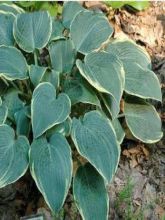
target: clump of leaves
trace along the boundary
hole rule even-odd
[[[102,12],[98,11],[88,11],[76,2],[66,2],[64,6],[61,20],[52,18],[47,11],[27,13],[15,5],[0,5],[0,98],[0,188],[14,182],[24,175],[28,168],[37,186],[51,210],[56,214],[62,208],[73,178],[73,195],[78,208],[83,219],[107,219],[108,213],[108,193],[106,187],[111,181],[117,168],[120,156],[120,145],[124,139],[125,133],[122,126],[126,124],[134,137],[145,143],[154,143],[161,139],[162,135],[160,118],[154,107],[150,103],[150,99],[161,101],[161,91],[158,79],[151,69],[151,61],[147,53],[140,47],[131,41],[111,38],[113,29]]]

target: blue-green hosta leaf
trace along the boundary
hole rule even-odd
[[[62,19],[63,25],[67,28],[69,29],[70,27],[70,25],[72,21],[78,12],[83,11],[81,10],[85,10],[80,4],[79,2],[75,2],[69,1],[71,2],[65,2],[63,6]]]
[[[88,85],[81,79],[75,78],[77,79],[70,79],[65,82],[64,86],[64,90],[65,92],[69,97],[71,101],[72,105],[73,105],[80,102],[85,103],[87,103],[95,105],[100,106],[100,102],[94,91],[91,89],[89,85]]]
[[[53,17],[52,22],[52,31],[50,39],[50,41],[53,41],[61,39],[65,39],[64,35],[63,34],[64,30],[64,26],[62,24],[60,20],[56,19],[56,21]]]
[[[119,113],[120,111],[120,107],[119,102],[117,102],[113,96],[108,94],[102,94],[102,97],[101,95],[104,104],[106,107],[108,111],[111,115],[112,119],[115,119]]]
[[[115,130],[115,131],[117,138],[117,139],[120,145],[122,143],[125,136],[125,133],[121,125],[119,120],[116,118],[113,120],[112,119],[112,124]]]
[[[79,210],[83,220],[92,220],[90,219],[99,220],[107,220],[108,218],[109,201],[108,194],[106,190],[105,184],[103,179],[97,171],[88,163],[83,166],[79,167],[74,178],[73,187],[73,189],[74,199]]]
[[[30,152],[30,165],[31,173],[35,181],[37,186],[43,195],[47,203],[53,212],[57,212],[61,209],[64,202],[70,186],[72,175],[72,160],[70,147],[63,135],[57,133],[50,137],[49,141],[46,140],[46,138],[42,137],[33,141]]]
[[[57,96],[59,97],[56,97],[56,91],[52,84],[46,82],[44,83],[40,83],[33,92],[31,109],[32,119],[32,125],[34,138],[38,138],[40,136],[46,131],[56,125],[61,123],[66,120],[66,119],[69,115],[71,110],[71,105],[69,97],[66,94],[62,93]]]
[[[82,76],[93,86],[99,91],[108,94],[112,95],[115,99],[117,103],[119,103],[122,95],[123,94],[124,84],[124,72],[123,67],[121,63],[116,56],[113,55],[105,52],[92,52],[85,57],[84,64],[79,60],[76,61],[77,66]]]
[[[5,123],[8,113],[8,109],[7,109],[6,105],[3,104],[1,97],[0,98],[0,125]]]
[[[84,119],[80,120],[74,118],[72,124],[72,139],[79,153],[89,161],[98,171],[105,179],[109,184],[116,170],[118,164],[120,153],[120,147],[116,139],[116,135],[114,130],[109,120],[103,116],[97,111],[92,111],[85,114]]]
[[[15,134],[13,129],[7,125],[1,125],[0,128],[0,165],[1,163],[0,170],[0,188],[5,186],[17,180],[22,176],[24,175],[28,167],[28,161],[29,143],[25,136],[18,136],[17,140],[16,138],[15,140]]]
[[[4,13],[0,12],[0,45],[11,46],[15,45],[14,44],[13,29],[13,25],[15,18],[15,16],[11,14],[7,13]]]
[[[75,61],[75,54],[76,56],[75,50],[73,44],[73,43],[70,39],[68,40],[61,40],[54,42],[51,43],[49,47],[49,50],[51,61],[52,66],[54,70],[59,72],[61,73],[66,72],[70,72],[72,68]]]
[[[151,69],[151,61],[149,56],[145,50],[141,47],[133,42],[133,41],[124,39],[126,40],[115,40],[111,43],[108,46],[106,50],[108,52],[110,52],[116,55],[123,63],[123,64],[126,62],[134,63],[134,62],[138,64],[142,67],[146,69],[147,68]]]
[[[28,117],[29,111],[29,106],[25,106],[25,107],[15,113],[14,116],[16,124],[16,131],[17,135],[23,135],[28,136],[30,129],[30,118]]]
[[[14,23],[14,36],[16,41],[20,48],[27,52],[34,52],[35,49],[40,49],[46,46],[51,36],[52,30],[52,21],[50,15],[45,11],[41,11],[39,12],[27,13],[19,14],[16,18],[15,22]]]
[[[24,10],[16,5],[14,4],[0,3],[0,11],[2,11],[10,13],[14,15],[16,15],[24,12]]]
[[[72,41],[73,40],[76,50],[82,53],[82,54],[86,54],[100,47],[102,43],[103,43],[112,35],[113,31],[112,27],[111,27],[107,18],[101,13],[95,13],[91,11],[80,11],[75,17],[71,24],[70,31]]]
[[[58,132],[62,134],[62,135],[67,137],[68,136],[69,136],[71,132],[72,120],[69,116],[65,121],[53,127],[47,131],[46,135],[49,137],[53,135],[53,134]]]
[[[161,89],[159,81],[155,73],[148,69],[143,69],[139,64],[131,62],[127,62],[123,63],[125,72],[126,72],[125,77],[125,91],[130,94],[133,95],[143,98],[149,98],[161,101],[162,99]]]
[[[126,120],[126,122],[130,130],[135,137],[140,140],[146,143],[153,143],[158,141],[162,138],[161,123],[161,119],[160,119],[158,114],[153,106],[148,104],[135,104],[125,103],[124,106],[124,112]]]
[[[22,80],[28,78],[27,74],[28,68],[26,61],[23,55],[19,50],[14,47],[0,46],[0,77],[2,76],[9,80],[14,80],[18,79]]]
[[[3,104],[6,105],[6,106],[8,110],[8,117],[10,120],[14,120],[14,117],[15,113],[22,109],[24,106],[25,105],[23,101],[21,100],[20,99],[18,95],[19,95],[19,91],[15,89],[10,89],[3,97]]]
[[[29,73],[30,79],[34,86],[37,86],[41,81],[47,69],[48,68],[40,66],[32,65],[31,64],[29,71]]]
[[[59,87],[60,83],[60,73],[52,69],[51,71],[47,71],[44,75],[42,79],[42,82],[50,82],[55,88],[56,89]]]

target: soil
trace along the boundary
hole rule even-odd
[[[109,189],[110,205],[110,210],[109,219],[116,220],[120,219],[127,220],[161,220],[165,219],[165,135],[159,143],[151,145],[145,145],[138,142],[126,140],[122,145],[122,149],[121,158],[118,170]],[[86,2],[85,4],[87,8],[98,7],[106,13],[115,30],[114,37],[123,36],[127,35],[137,43],[146,48],[152,59],[153,69],[160,80],[162,87],[163,101],[162,105],[155,103],[156,106],[162,119],[163,130],[165,133],[165,2],[152,2],[147,10],[139,12],[136,12],[129,7],[116,10],[115,11],[101,3],[95,2]],[[30,176],[29,171],[27,174],[17,182],[6,187],[0,190],[0,220],[17,220],[21,217],[39,213],[44,213],[46,217],[46,220],[51,220],[53,219],[48,208]],[[71,207],[72,198],[69,194],[65,205],[66,215],[65,219],[80,219],[75,207]],[[55,219],[61,219],[60,217]]]

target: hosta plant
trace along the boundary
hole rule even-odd
[[[4,3],[0,5],[0,141],[0,188],[17,181],[29,169],[38,188],[53,213],[58,213],[64,203],[69,190],[73,195],[77,207],[83,219],[88,220],[103,220],[108,218],[108,211],[109,207],[107,186],[111,181],[116,171],[120,157],[120,146],[125,136],[128,137],[128,129],[134,139],[146,143],[153,143],[158,141],[162,138],[161,121],[157,112],[152,104],[152,100],[161,101],[161,91],[159,82],[157,77],[151,69],[151,61],[146,51],[128,39],[113,39],[113,29],[104,15],[101,11],[88,11],[76,2],[68,2],[63,5],[62,19],[52,18],[47,11],[27,13],[14,4],[8,5]]]

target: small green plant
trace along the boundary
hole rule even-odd
[[[50,14],[52,16],[56,16],[57,14],[61,14],[62,6],[56,2],[40,1],[20,1],[16,2],[18,6],[19,6],[26,10],[26,11],[33,12],[31,11],[47,10]]]
[[[0,4],[0,124],[0,188],[17,181],[30,168],[31,175],[50,208],[55,215],[61,210],[65,200],[73,178],[73,197],[83,219],[88,220],[94,219],[103,220],[108,218],[108,211],[109,207],[108,194],[106,187],[111,181],[116,171],[120,157],[120,145],[124,139],[125,133],[122,127],[125,122],[135,138],[146,143],[153,143],[159,141],[162,136],[160,117],[150,102],[150,99],[161,101],[161,91],[158,79],[151,69],[151,61],[147,53],[140,47],[128,39],[124,40],[112,38],[113,29],[102,12],[98,11],[88,11],[76,2],[68,2],[64,4],[61,20],[53,18],[45,11],[27,13],[16,5]],[[120,103],[124,103],[124,107],[120,108]]]
[[[123,218],[128,220],[132,220],[132,214],[133,210],[132,203],[133,187],[134,187],[130,179],[129,178],[126,184],[123,188],[119,193],[117,196],[116,203],[115,205],[117,210],[120,210],[120,207],[122,207],[122,212],[124,212],[124,214]],[[124,211],[123,209],[122,205],[123,207],[124,205]]]
[[[143,10],[149,7],[149,1],[105,1],[105,5],[106,3],[107,5],[112,7],[114,9],[122,8],[124,6],[129,6],[139,11],[142,10]]]

